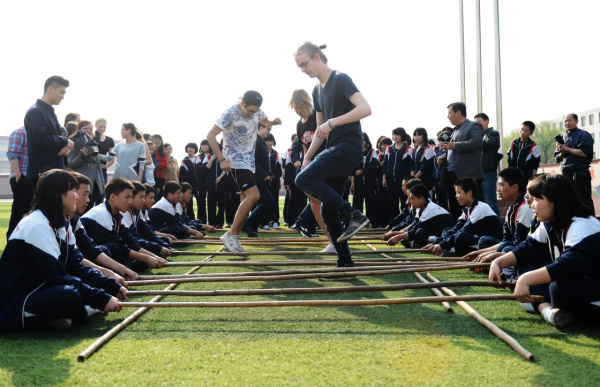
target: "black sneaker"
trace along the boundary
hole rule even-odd
[[[337,240],[338,244],[346,241],[356,234],[357,232],[368,224],[369,224],[369,219],[359,211],[356,210],[350,214],[350,221],[348,226],[344,232]]]
[[[313,231],[312,233],[307,227],[300,225],[297,223],[295,223],[292,227],[292,228],[300,233],[303,237],[308,238],[312,238],[316,236],[319,236]]]
[[[348,261],[342,262],[338,261],[336,267],[338,268],[351,267],[355,267],[355,265],[353,261]]]
[[[247,235],[248,237],[257,238],[258,238],[258,234],[256,230],[254,230],[254,228],[247,224],[244,224],[243,228],[242,229]]]

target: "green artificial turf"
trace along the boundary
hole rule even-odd
[[[545,323],[536,315],[527,314],[513,301],[471,302],[474,308],[517,340],[537,358],[532,362],[525,360],[453,303],[455,313],[448,314],[440,304],[425,304],[355,307],[209,308],[157,308],[149,311],[119,334],[83,363],[77,363],[76,357],[99,337],[136,310],[128,309],[118,313],[93,315],[88,324],[74,327],[67,331],[39,330],[0,335],[0,385],[100,385],[104,386],[215,385],[306,386],[353,385],[443,385],[592,386],[600,384],[600,334],[598,327],[579,322],[564,330],[558,330]],[[244,289],[370,285],[418,282],[412,274],[362,277],[352,282],[322,282],[315,279],[283,281],[180,284],[177,290]],[[389,292],[264,296],[205,297],[201,301],[335,299],[364,299],[421,296],[430,296],[428,289]],[[433,273],[441,280],[481,280],[487,277],[465,270]],[[197,273],[255,271],[281,269],[249,266],[237,268],[225,267],[204,267]],[[457,294],[490,294],[508,292],[491,288],[454,288]],[[251,247],[257,250],[319,250],[322,246]],[[190,268],[168,268],[154,273],[184,273]],[[170,296],[162,301],[190,301],[199,299]],[[0,216],[8,217],[9,204],[0,203]],[[283,254],[265,259],[303,259]],[[197,246],[194,250],[214,251],[218,246]],[[204,257],[183,256],[176,260],[196,261]],[[147,301],[152,297],[136,297],[135,301]],[[154,285],[153,289],[164,289],[167,285]],[[238,259],[220,256],[214,260]],[[264,259],[253,256],[250,261]]]

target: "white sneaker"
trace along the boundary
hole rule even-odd
[[[270,229],[269,225],[264,225],[263,228],[265,230],[269,230]]]
[[[86,311],[87,317],[89,317],[95,314],[103,312],[101,310],[93,308],[92,307],[88,305],[84,305],[84,307]]]
[[[523,309],[529,313],[536,313],[536,312],[535,308],[534,308],[532,303],[520,303],[520,305]]]
[[[319,252],[326,252],[335,253],[336,251],[336,250],[333,244],[330,243],[322,250]]]
[[[542,310],[541,314],[544,320],[557,328],[563,328],[574,322],[575,318],[574,315],[558,308],[547,307]]]
[[[239,241],[239,235],[231,235],[229,231],[228,231],[220,237],[220,239],[224,244],[227,249],[231,252],[238,253],[243,253],[247,252],[242,246]]]
[[[276,222],[275,221],[272,225],[272,228],[277,230],[278,228],[279,230],[279,224]]]

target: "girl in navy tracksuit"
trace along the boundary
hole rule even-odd
[[[387,189],[383,184],[383,178],[384,174],[383,165],[386,151],[388,146],[392,145],[391,139],[386,137],[381,137],[377,145],[378,150],[377,155],[379,163],[377,178],[377,188],[376,195],[377,211],[378,227],[386,227],[392,218],[390,214],[389,196],[388,195]]]
[[[380,166],[377,153],[373,148],[369,138],[367,134],[363,132],[363,142],[364,150],[362,163],[355,169],[351,182],[354,191],[353,200],[353,207],[363,213],[363,200],[366,204],[366,215],[373,227],[377,227],[379,223],[377,215],[376,202],[377,178],[379,172]]]
[[[0,260],[0,332],[19,330],[58,319],[63,320],[62,328],[69,327],[73,321],[84,321],[87,316],[84,304],[105,311],[120,311],[119,301],[114,295],[124,296],[120,286],[114,279],[103,276],[97,271],[80,263],[83,258],[76,248],[74,235],[66,214],[75,210],[77,180],[67,171],[54,169],[40,176],[33,212],[21,220],[10,237]]]
[[[206,156],[202,165],[205,171],[205,185],[207,193],[208,224],[215,226],[217,228],[222,228],[224,223],[225,199],[225,182],[223,180],[224,175],[220,167],[219,163],[213,155],[211,149]]]
[[[400,204],[403,206],[407,198],[401,188],[403,176],[410,175],[410,167],[412,159],[412,155],[413,151],[409,144],[410,138],[403,128],[397,128],[392,131],[392,138],[394,144],[388,147],[385,156],[383,164],[384,173],[383,180],[383,185],[387,188],[390,201],[390,211],[392,218],[399,214]]]
[[[269,150],[269,162],[270,172],[273,177],[269,182],[269,190],[275,200],[275,204],[271,208],[266,218],[266,224],[271,223],[277,229],[279,225],[280,210],[279,212],[279,193],[281,186],[282,168],[280,156],[277,151],[272,147],[276,145],[275,137],[271,134],[264,138]]]
[[[429,191],[433,188],[433,178],[434,164],[436,160],[434,148],[428,142],[428,138],[427,131],[423,128],[416,128],[413,134],[414,150],[411,165],[411,174],[420,179]]]
[[[489,276],[490,280],[501,281],[501,269],[508,266],[516,265],[520,275],[517,281],[514,294],[521,303],[531,303],[530,294],[543,295],[546,301],[540,303],[532,303],[533,309],[539,311],[547,322],[560,328],[572,322],[574,318],[590,319],[596,323],[600,322],[600,254],[598,250],[600,243],[600,223],[594,216],[593,210],[583,205],[572,183],[565,176],[545,174],[534,178],[528,185],[528,192],[533,198],[532,206],[534,213],[541,225],[526,241],[520,244],[511,252],[500,257],[491,264]]]

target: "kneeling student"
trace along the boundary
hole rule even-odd
[[[74,212],[69,213],[71,226],[75,236],[77,248],[85,258],[82,263],[86,265],[99,270],[103,275],[113,278],[122,285],[127,287],[125,280],[134,280],[138,277],[137,273],[109,257],[106,252],[110,253],[105,246],[98,246],[94,242],[88,235],[83,225],[79,219],[85,212],[90,200],[90,191],[92,183],[90,179],[83,175],[77,172],[70,172],[77,180],[79,185],[76,192],[78,197],[76,201],[76,208]]]
[[[199,219],[190,219],[189,216],[188,205],[190,205],[193,198],[193,190],[191,185],[184,181],[181,185],[181,194],[179,203],[177,204],[175,208],[177,216],[183,224],[197,231],[205,231],[211,233],[215,231],[215,227],[205,224]]]
[[[96,244],[106,246],[110,252],[110,256],[135,271],[141,271],[147,267],[156,268],[162,267],[168,261],[142,248],[136,240],[132,237],[127,228],[122,225],[122,217],[121,212],[127,211],[134,187],[128,180],[121,178],[113,178],[107,185],[105,189],[106,201],[94,207],[83,216],[81,220],[88,234]]]
[[[126,289],[110,278],[103,277],[98,271],[82,265],[77,257],[75,242],[67,213],[75,210],[77,195],[77,180],[66,170],[53,169],[41,175],[39,179],[32,212],[20,221],[11,235],[0,260],[0,332],[20,330],[46,324],[56,328],[69,328],[73,322],[84,322],[87,317],[85,305],[107,312],[120,311],[119,299],[115,295],[121,298],[127,298]]]
[[[566,326],[576,318],[587,319],[596,324],[600,323],[600,254],[598,250],[600,243],[600,222],[595,218],[593,209],[586,206],[582,203],[572,182],[562,175],[548,175],[536,176],[528,185],[528,192],[533,198],[532,208],[540,224],[536,231],[512,251],[494,260],[490,267],[489,280],[502,282],[501,273],[503,268],[516,265],[519,275],[514,291],[515,296],[528,311],[539,311],[545,321],[559,328]],[[545,302],[532,304],[531,295],[544,295]]]
[[[201,239],[205,237],[202,233],[187,226],[177,217],[176,208],[182,194],[181,185],[175,181],[170,181],[165,184],[163,192],[164,196],[148,212],[153,229],[165,233],[173,234],[176,238],[183,239],[189,236],[192,236],[197,239]]]
[[[453,228],[447,229],[441,235],[435,242],[424,247],[424,249],[432,251],[435,255],[454,256],[461,256],[477,249],[480,237],[485,236],[489,236],[500,240],[502,237],[502,226],[499,218],[487,204],[478,200],[479,191],[477,182],[471,178],[461,178],[456,181],[454,185],[456,192],[456,197],[459,204],[464,207],[462,214]]]
[[[479,245],[480,250],[474,251],[462,257],[466,260],[473,260],[477,262],[490,262],[502,255],[513,250],[518,244],[524,241],[528,237],[533,218],[533,212],[525,200],[525,183],[523,175],[519,169],[513,167],[509,167],[500,171],[498,181],[498,191],[500,198],[512,203],[508,209],[503,226],[504,232],[502,242],[491,237],[483,236],[480,238]],[[507,281],[511,281],[516,275],[516,271],[507,268],[504,271]]]
[[[422,247],[428,244],[430,237],[440,237],[444,229],[452,227],[455,223],[450,213],[429,199],[429,190],[424,184],[419,184],[410,188],[409,194],[409,198],[411,205],[416,211],[416,222],[410,225],[406,231],[394,236],[388,240],[388,245],[394,245],[401,241],[410,242],[410,246],[414,248]]]
[[[141,247],[157,255],[163,256],[172,256],[174,250],[169,247],[164,246],[165,242],[157,237],[142,217],[141,210],[143,209],[146,195],[146,187],[142,184],[133,180],[132,183],[134,187],[132,200],[129,209],[126,213],[121,213],[123,217],[122,224],[128,228],[133,238],[137,240]]]

